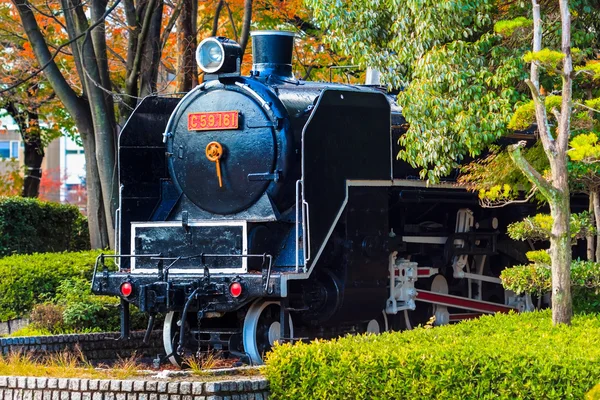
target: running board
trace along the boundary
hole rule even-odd
[[[485,313],[508,312],[512,310],[517,311],[519,310],[517,308],[506,305],[470,299],[462,297],[423,290],[417,290],[417,296],[415,300],[423,302],[468,310]]]

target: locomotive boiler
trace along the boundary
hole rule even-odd
[[[522,217],[522,209],[485,210],[478,206],[476,196],[450,181],[430,186],[417,179],[415,171],[406,163],[396,160],[397,140],[407,126],[392,96],[376,87],[298,81],[292,73],[293,33],[276,31],[253,32],[253,66],[250,76],[240,76],[241,50],[236,42],[222,37],[205,39],[197,48],[197,60],[206,80],[181,98],[147,97],[138,105],[120,134],[118,151],[120,190],[116,254],[99,257],[92,285],[94,293],[121,297],[123,338],[129,335],[129,304],[150,315],[148,333],[157,314],[165,314],[163,330],[165,357],[178,366],[186,354],[213,349],[226,351],[252,363],[259,363],[275,342],[407,328],[435,317],[436,325],[526,306],[522,298],[504,292],[498,278],[501,269],[513,262],[523,262],[525,250],[501,233],[508,223]],[[117,258],[118,271],[110,271],[104,259]]]

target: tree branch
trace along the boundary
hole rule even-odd
[[[240,41],[239,43],[242,49],[242,55],[244,54],[249,38],[250,32],[250,28],[252,17],[252,0],[244,0],[244,13],[242,27],[240,35]]]
[[[170,34],[180,14],[184,4],[186,0],[179,0],[168,22],[163,31],[162,36],[160,39],[161,47],[161,53],[165,47],[168,40]]]
[[[216,8],[212,26],[211,35],[209,36],[216,36],[219,27],[218,23],[221,11],[224,3],[224,0],[219,0],[219,1]]]
[[[114,10],[121,0],[116,0],[114,4],[106,11],[100,20],[96,21],[85,31],[57,47],[54,53],[50,54],[48,47],[31,10],[28,6],[28,0],[13,0],[17,8],[27,35],[38,60],[43,65],[27,77],[12,85],[7,88],[0,90],[0,94],[8,91],[30,80],[43,71],[47,69],[46,75],[63,104],[68,108],[70,107],[66,98],[73,96],[78,99],[77,95],[69,85],[56,65],[54,61],[63,48],[73,43],[85,35],[87,31],[92,29],[99,25]],[[74,107],[79,107],[79,105],[70,105]]]
[[[523,173],[540,191],[545,197],[549,199],[553,198],[557,190],[536,170],[529,163],[522,154],[521,149],[526,146],[526,141],[521,141],[508,147],[509,155],[515,164]]]
[[[148,4],[147,4],[142,26],[140,33],[137,39],[137,46],[132,68],[126,82],[128,94],[133,95],[132,90],[135,81],[139,73],[141,64],[142,58],[143,49],[145,44],[145,39],[149,30],[154,7],[156,0],[149,0]]]

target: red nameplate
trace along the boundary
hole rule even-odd
[[[239,111],[222,111],[220,112],[212,112],[190,113],[188,115],[188,130],[191,131],[217,130],[238,129]]]

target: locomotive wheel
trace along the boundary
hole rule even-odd
[[[379,334],[385,332],[389,330],[389,325],[387,315],[384,309],[379,317],[375,319],[371,320],[367,323],[365,332],[368,333]]]
[[[405,316],[407,328],[409,321],[412,328],[428,323],[431,318],[435,316],[434,326],[449,324],[449,313],[447,307],[439,305],[420,302],[417,302],[417,308],[413,311],[409,311]],[[448,294],[449,292],[448,284],[446,279],[443,275],[439,274],[433,277],[423,281],[425,283],[421,283],[420,288],[426,290],[436,293]]]
[[[280,338],[280,303],[275,301],[266,301],[258,298],[250,307],[244,319],[243,332],[243,343],[245,351],[253,364],[263,364],[263,357],[273,346]],[[290,332],[290,336],[294,337],[291,315],[289,319]]]
[[[163,327],[163,346],[169,361],[175,366],[182,369],[185,365],[184,361],[181,355],[177,354],[177,348],[179,344],[180,329],[180,313],[172,311],[166,314]],[[182,321],[181,323],[186,323],[186,330],[189,334],[190,329],[187,321]]]

